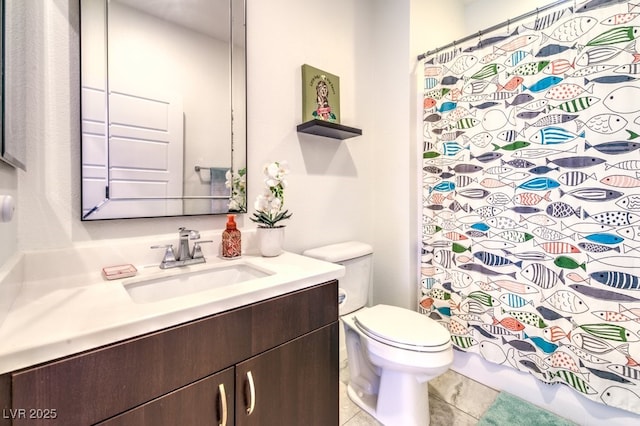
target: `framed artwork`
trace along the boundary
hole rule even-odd
[[[305,64],[301,66],[302,72],[302,107],[303,111],[302,122],[316,119],[340,124],[340,88],[339,77],[335,75],[311,66]]]

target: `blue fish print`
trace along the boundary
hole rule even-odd
[[[505,272],[497,271],[490,269],[478,264],[464,264],[457,266],[461,269],[468,271],[475,271],[489,276],[504,275],[512,277],[514,280],[516,277],[516,272]]]
[[[438,80],[434,78],[426,78],[425,81],[425,87],[423,87],[427,90],[432,89],[437,86],[438,82]]]
[[[518,158],[508,161],[501,160],[502,165],[508,165],[519,169],[531,167],[535,165],[535,164],[527,160],[521,159],[522,158]]]
[[[476,109],[480,109],[482,110],[496,106],[499,103],[495,102],[487,102],[477,105],[471,105],[470,103],[469,108],[471,109],[475,108]]]
[[[559,182],[551,178],[545,177],[537,177],[529,180],[517,186],[517,188],[526,190],[535,191],[545,191],[556,188],[560,186]]]
[[[468,146],[463,147],[458,143],[454,141],[447,141],[442,143],[443,147],[442,149],[443,155],[448,156],[454,156],[458,154],[462,149],[470,150],[470,147]]]
[[[572,317],[564,316],[553,310],[545,306],[539,306],[535,308],[538,312],[544,319],[549,320],[555,320],[553,321],[560,319],[570,320],[571,318]]]
[[[492,152],[488,152],[477,156],[474,156],[472,153],[470,157],[471,160],[476,159],[481,162],[484,163],[494,161],[502,157],[503,153]]]
[[[505,100],[505,109],[509,107],[522,105],[532,101],[534,98],[531,94],[525,93],[521,93],[516,96],[511,102],[508,102],[508,100]]]
[[[558,347],[558,345],[547,341],[541,337],[535,336],[528,336],[525,332],[523,337],[530,340],[541,350],[546,354],[550,354],[556,351]]]
[[[588,12],[614,4],[621,3],[625,3],[625,0],[592,0],[588,1],[580,7],[575,10],[575,13],[583,13]]]
[[[551,44],[553,45],[548,45],[542,48],[536,53],[535,57],[539,58],[543,58],[551,56],[556,55],[570,49],[576,49],[577,45],[570,46],[555,44]]]
[[[605,233],[595,233],[584,236],[585,239],[592,242],[600,244],[612,245],[621,243],[625,239],[616,235]]]
[[[513,265],[518,267],[522,267],[522,261],[514,262],[505,257],[494,254],[489,252],[484,251],[480,251],[473,254],[478,260],[488,266],[492,266],[497,267]]]
[[[620,75],[616,76],[610,75],[611,76],[606,76],[594,78],[590,80],[584,77],[584,82],[585,86],[590,83],[609,84],[624,83],[637,80],[637,78],[625,75]]]
[[[602,271],[598,272],[594,272],[589,275],[591,278],[601,283],[614,288],[629,290],[637,290],[640,285],[640,277],[630,274],[618,271]]]
[[[519,119],[527,120],[535,118],[540,115],[545,113],[544,109],[539,111],[527,111],[521,112],[516,115],[516,118]]]
[[[443,78],[440,84],[445,85],[454,85],[462,78],[452,76],[448,76],[448,77]]]
[[[500,301],[504,303],[510,307],[518,309],[528,304],[533,306],[534,304],[532,299],[527,299],[519,295],[511,293],[506,293],[500,297]]]
[[[512,130],[508,130],[501,132],[496,136],[500,139],[505,141],[506,142],[510,143],[516,141],[516,140],[519,135],[518,131]]]
[[[581,359],[579,363],[581,368],[585,368],[589,371],[595,375],[599,377],[607,380],[614,381],[625,384],[632,384],[634,383],[614,373],[589,367],[584,365]]]
[[[534,143],[538,143],[544,145],[550,145],[566,143],[575,139],[578,137],[584,138],[586,134],[584,131],[578,135],[572,133],[562,128],[558,127],[545,127],[534,134],[529,140]]]
[[[609,251],[613,251],[620,252],[620,247],[613,247],[608,245],[593,243],[586,243],[582,242],[577,245],[580,249],[586,252],[601,253]]]
[[[563,197],[565,195],[570,195],[578,199],[583,201],[600,202],[605,202],[616,199],[624,195],[625,194],[619,191],[609,190],[602,188],[593,187],[591,188],[581,188],[566,192],[559,188],[560,197]]]
[[[538,213],[542,211],[541,209],[537,207],[527,206],[513,206],[515,207],[510,207],[509,210],[511,210],[515,212],[515,213],[524,214],[533,214]]]
[[[484,232],[489,230],[490,228],[487,224],[483,223],[476,223],[472,225],[471,224],[470,228]]]
[[[528,342],[524,340],[515,339],[513,340],[507,341],[503,335],[502,340],[502,342],[504,346],[508,345],[511,346],[521,352],[536,352],[535,346]]]
[[[618,291],[612,291],[599,288],[590,285],[570,284],[568,287],[580,293],[600,300],[618,302],[640,302],[638,298],[621,293]],[[607,273],[605,273],[599,277],[603,282],[604,283],[608,281]],[[595,280],[597,278],[591,277]]]
[[[519,29],[520,28],[516,28],[514,32],[510,35],[504,35],[491,37],[481,40],[475,45],[465,49],[464,52],[472,52],[488,46],[490,46],[513,36],[518,35]]]
[[[531,52],[521,50],[517,50],[519,51],[514,52],[509,56],[505,62],[505,66],[506,65],[510,67],[513,67],[520,63],[524,58],[531,54]]]
[[[546,166],[538,166],[530,169],[529,170],[530,173],[538,175],[544,175],[549,173],[550,172],[559,170],[558,166],[553,168]]]
[[[550,160],[546,158],[546,164],[552,163],[556,165],[564,168],[568,168],[575,169],[595,166],[601,164],[605,162],[605,160],[600,158],[587,156],[575,156],[571,157],[568,157]]]
[[[636,150],[640,148],[640,143],[631,142],[627,141],[611,141],[598,144],[592,145],[585,141],[585,151],[588,149],[593,148],[604,154],[612,155],[616,155],[625,154]]]
[[[441,113],[448,112],[453,110],[457,107],[457,103],[455,102],[444,102],[438,109],[437,107],[437,111]]]
[[[545,77],[541,79],[529,87],[523,86],[523,91],[527,90],[533,93],[541,92],[547,90],[556,85],[560,83],[564,79],[556,76],[548,76],[550,77]]]
[[[569,7],[564,9],[558,10],[544,16],[536,17],[535,21],[531,24],[524,24],[524,27],[533,30],[540,31],[544,30],[548,28],[557,22],[568,13],[571,14],[573,11],[573,7]]]
[[[445,316],[450,317],[451,315],[451,309],[448,307],[438,307],[436,308],[439,313]]]
[[[434,191],[441,192],[449,192],[455,190],[455,182],[445,181],[439,183],[430,189],[430,193]]]

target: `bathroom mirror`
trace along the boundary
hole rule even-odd
[[[25,98],[26,98],[26,81],[24,77],[26,72],[26,37],[24,31],[27,13],[25,5],[21,2],[0,0],[0,35],[3,39],[0,48],[0,159],[13,166],[26,170],[26,152],[25,139],[27,118]]]
[[[246,211],[246,109],[245,0],[80,0],[81,22],[82,182],[82,220],[215,214]]]

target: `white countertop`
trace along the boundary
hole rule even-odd
[[[0,374],[27,367],[178,324],[235,308],[339,278],[344,275],[344,267],[287,252],[272,258],[244,255],[238,260],[224,260],[208,255],[206,264],[162,270],[156,265],[135,265],[138,270],[137,280],[170,274],[227,266],[236,263],[244,263],[271,271],[272,275],[187,295],[150,303],[134,303],[123,286],[130,278],[109,281],[103,278],[98,268],[79,276],[67,275],[59,279],[47,277],[46,273],[35,273],[17,286],[12,303],[0,325]],[[34,260],[20,259],[14,267],[27,269],[35,267]]]

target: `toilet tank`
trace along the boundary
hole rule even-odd
[[[345,275],[339,281],[339,291],[338,295],[339,315],[344,315],[366,306],[368,302],[372,279],[372,256],[373,250],[371,246],[364,243],[352,241],[324,246],[303,251],[303,255],[322,260],[343,265],[345,268]]]

